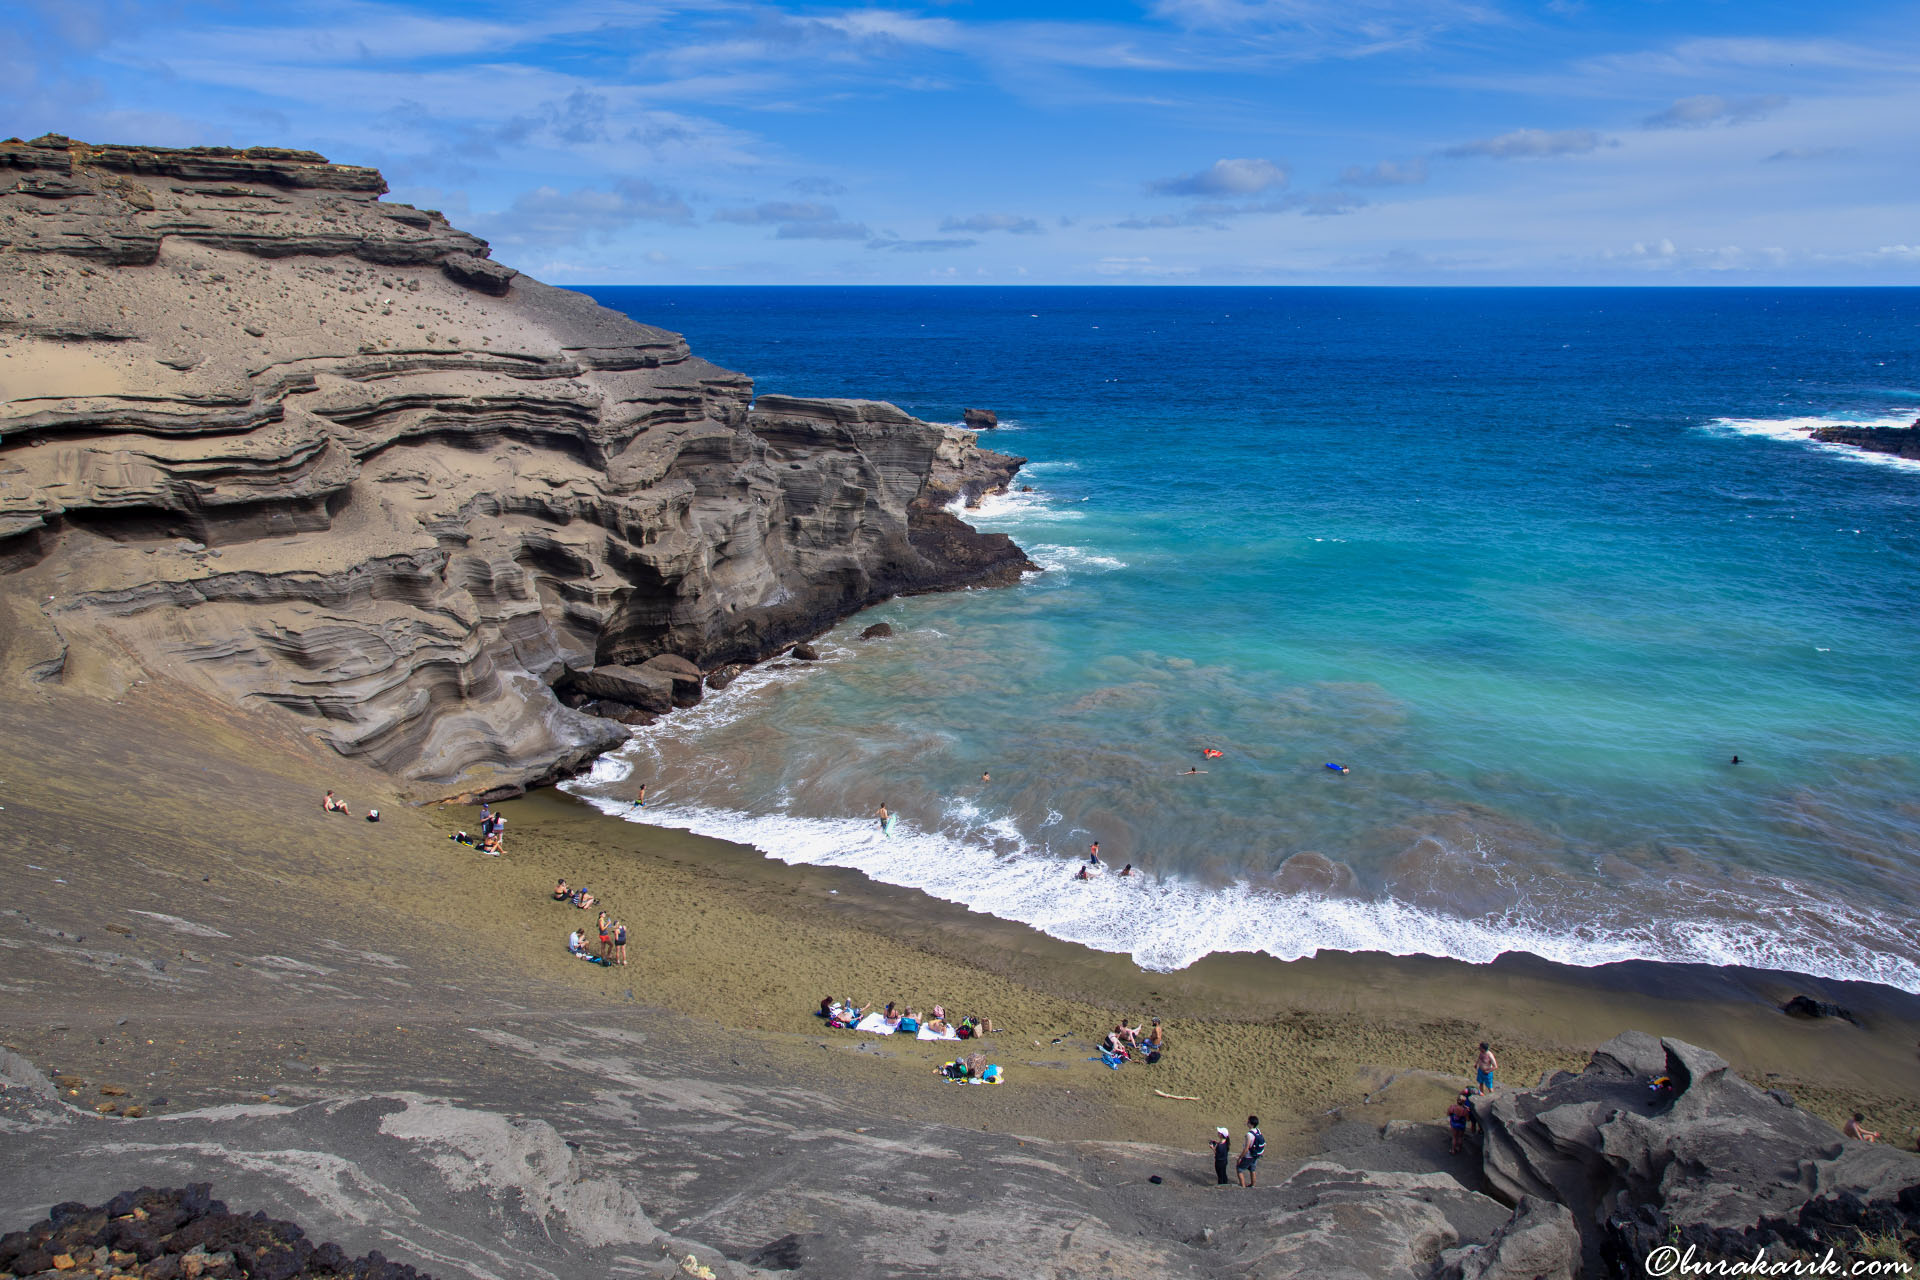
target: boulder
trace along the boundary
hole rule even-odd
[[[718,691],[726,688],[742,673],[748,669],[746,664],[735,663],[722,665],[705,675],[705,684],[708,689]]]
[[[893,637],[894,630],[889,623],[881,622],[870,625],[860,633],[862,640]]]
[[[1522,1198],[1510,1221],[1498,1229],[1485,1244],[1447,1251],[1434,1280],[1578,1280],[1581,1275],[1582,1240],[1570,1211],[1562,1205],[1530,1196]]]
[[[1858,1025],[1858,1020],[1849,1009],[1832,1002],[1817,999],[1801,994],[1793,997],[1781,1006],[1783,1012],[1789,1015],[1808,1019],[1825,1018],[1839,1019]]]
[[[964,424],[969,430],[996,429],[999,425],[996,413],[992,410],[972,408],[967,408],[963,414]]]
[[[672,694],[673,704],[678,707],[689,707],[697,704],[702,698],[704,677],[699,668],[686,658],[670,654],[662,654],[649,659],[640,666],[642,670],[667,676],[672,682],[673,690]]]
[[[673,709],[676,683],[672,674],[652,668],[612,664],[569,673],[566,679],[571,688],[599,700],[619,702],[633,708],[659,713]]]
[[[793,645],[790,655],[793,659],[804,662],[813,662],[821,659],[818,650],[812,645],[807,643]]]

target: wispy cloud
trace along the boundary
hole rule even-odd
[[[1774,152],[1762,158],[1764,163],[1780,163],[1817,160],[1835,158],[1852,154],[1853,148],[1834,146],[1817,146],[1815,147],[1789,147]]]
[[[1466,142],[1442,149],[1438,154],[1452,158],[1485,157],[1499,159],[1556,157],[1589,153],[1605,145],[1615,145],[1590,128],[1555,131],[1527,128],[1513,131],[1493,137]]]
[[[476,215],[477,229],[491,238],[510,245],[574,243],[586,239],[606,239],[640,222],[684,224],[692,222],[693,210],[679,194],[645,180],[627,179],[615,183],[613,189],[578,188],[566,193],[546,185],[521,193],[500,213]]]
[[[1388,161],[1381,161],[1372,166],[1350,165],[1342,170],[1339,181],[1342,185],[1354,187],[1386,187],[1419,185],[1428,181],[1428,159],[1423,156],[1404,164]]]
[[[866,246],[871,250],[918,253],[959,250],[974,247],[979,241],[970,238],[914,239],[873,238]]]
[[[1679,99],[1662,111],[1649,116],[1643,122],[1644,127],[1651,129],[1700,128],[1715,124],[1740,124],[1761,119],[1781,108],[1789,101],[1785,95],[1771,94],[1732,98],[1707,93]]]
[[[950,216],[943,219],[939,229],[944,232],[962,232],[983,233],[1001,231],[1017,235],[1029,235],[1044,234],[1044,228],[1033,218],[1004,213],[985,213],[961,217]]]
[[[1283,165],[1264,158],[1219,159],[1206,169],[1146,183],[1146,189],[1150,194],[1174,196],[1203,196],[1222,197],[1247,196],[1285,187],[1290,179],[1289,170]]]

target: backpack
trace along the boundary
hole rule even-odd
[[[1247,1152],[1250,1158],[1257,1159],[1263,1156],[1266,1144],[1264,1136],[1258,1129],[1250,1130],[1250,1142]]]

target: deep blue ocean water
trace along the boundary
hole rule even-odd
[[[659,724],[578,787],[613,808],[644,778],[659,802],[634,817],[742,840],[786,860],[843,864],[1167,969],[1215,950],[1377,949],[1485,960],[1512,948],[1582,965],[1634,957],[1768,966],[1920,989],[1920,468],[1806,441],[1817,421],[1907,422],[1920,412],[1920,290],[597,288],[585,292],[640,320],[682,332],[705,358],[752,375],[760,392],[887,399],[937,422],[986,406],[1008,424],[982,443],[1030,458],[1027,492],[988,502],[975,523],[1012,534],[1048,570],[1017,588],[892,601],[836,629],[819,667],[753,675],[704,706]],[[1069,880],[1093,839],[1109,862],[1144,874]],[[902,815],[890,839],[870,816],[883,801]],[[900,632],[884,644],[854,638],[875,619]]]

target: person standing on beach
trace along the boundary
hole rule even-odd
[[[883,833],[890,816],[891,816],[887,804],[883,802],[877,811],[878,821]]]
[[[1470,1090],[1464,1090],[1460,1096],[1456,1098],[1446,1113],[1451,1133],[1450,1154],[1457,1155],[1462,1151],[1467,1128],[1468,1118],[1472,1111],[1468,1098],[1472,1095]]]
[[[628,931],[623,921],[615,921],[613,930],[614,958],[615,963],[623,966],[628,963],[627,954]]]
[[[1225,1127],[1217,1127],[1209,1143],[1212,1151],[1217,1182],[1216,1185],[1224,1186],[1229,1184],[1228,1165],[1231,1149],[1231,1140],[1230,1131]]]
[[[1249,1115],[1248,1120],[1248,1130],[1244,1147],[1236,1165],[1237,1173],[1241,1187],[1250,1189],[1255,1185],[1257,1165],[1265,1151],[1266,1141],[1258,1126],[1258,1117]]]
[[[1100,845],[1097,840],[1092,843],[1090,848],[1089,861],[1090,865],[1097,867],[1101,865],[1101,860],[1099,855]]]
[[[1488,1042],[1482,1041],[1479,1046],[1479,1051],[1476,1063],[1476,1085],[1482,1093],[1492,1093],[1493,1072],[1498,1069],[1497,1059]]]

